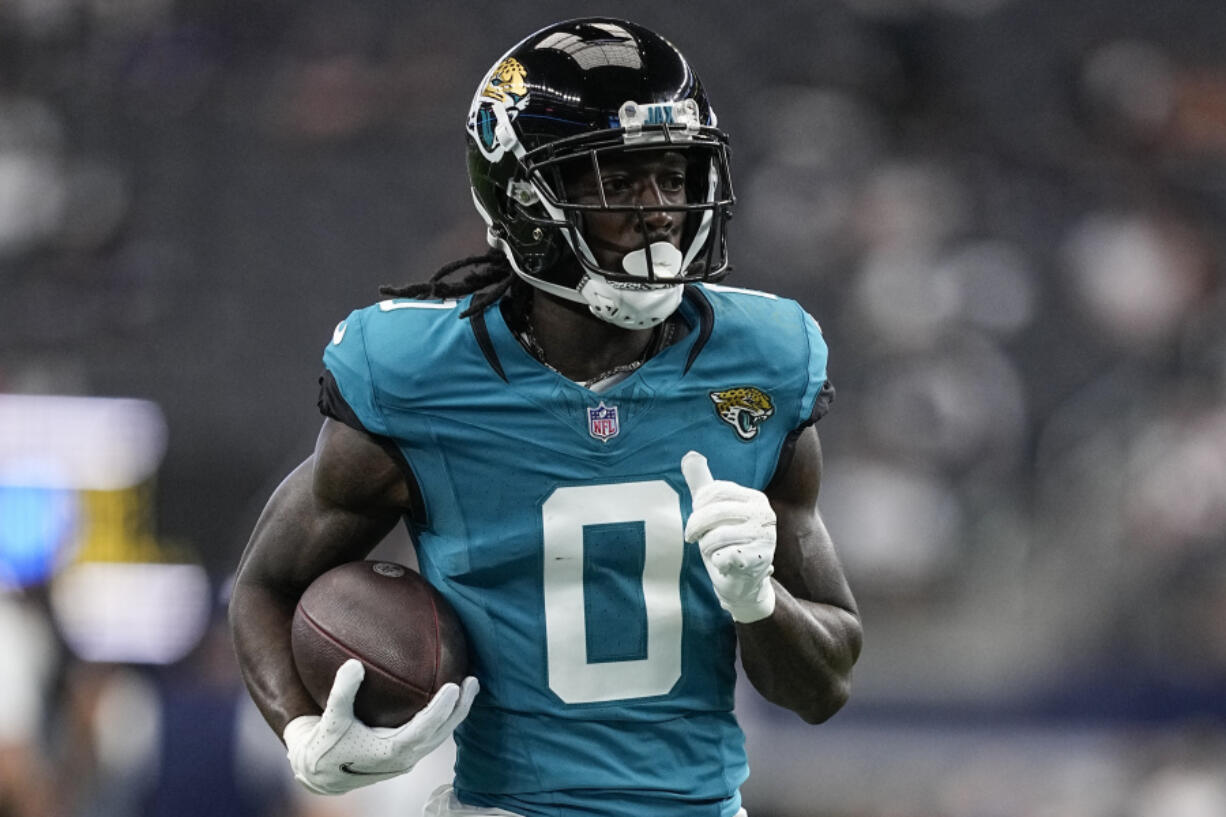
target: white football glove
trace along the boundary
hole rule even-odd
[[[461,685],[449,683],[440,688],[427,705],[405,724],[397,727],[370,727],[355,718],[353,710],[354,699],[365,673],[363,663],[350,658],[338,669],[323,714],[299,716],[287,724],[283,735],[290,764],[296,779],[311,791],[320,794],[339,794],[408,772],[424,757],[446,740],[468,713],[479,687],[476,677],[467,677]]]
[[[775,606],[775,593],[771,579],[776,541],[776,516],[765,494],[733,482],[713,479],[706,458],[698,452],[690,451],[682,458],[681,469],[692,496],[692,511],[683,534],[688,542],[697,542],[705,565],[721,605],[737,623],[751,623],[771,616]]]

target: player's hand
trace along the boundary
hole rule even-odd
[[[465,718],[480,687],[475,677],[467,677],[461,685],[449,683],[440,688],[428,704],[405,724],[397,727],[369,727],[354,717],[354,699],[366,671],[360,661],[351,658],[338,669],[323,714],[300,716],[286,726],[283,737],[288,750],[287,755],[296,779],[313,792],[321,794],[339,794],[406,773],[451,735],[456,726]]]
[[[721,605],[739,623],[750,623],[766,618],[775,610],[775,593],[771,578],[776,541],[776,516],[765,494],[733,482],[713,479],[706,458],[698,452],[690,451],[682,458],[681,469],[692,496],[692,512],[685,529],[685,540],[698,543],[703,560]]]

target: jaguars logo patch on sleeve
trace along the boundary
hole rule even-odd
[[[719,391],[710,392],[709,395],[718,417],[732,427],[740,440],[749,441],[757,436],[760,425],[773,415],[775,410],[770,396],[759,388],[751,386],[741,386]]]

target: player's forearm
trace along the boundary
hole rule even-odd
[[[308,459],[287,476],[274,492],[262,512],[238,566],[229,605],[228,616],[240,672],[254,703],[278,736],[282,735],[286,724],[295,716],[319,711],[298,676],[293,661],[290,637],[292,619],[299,595],[310,579],[298,575],[295,556],[311,541],[310,509],[314,504],[310,488],[312,483],[312,460]]]
[[[251,696],[258,709],[278,736],[283,734],[285,725],[296,716],[320,711],[299,678],[293,662],[290,640],[291,623],[295,604],[293,599],[281,598],[260,587],[238,581],[229,606],[229,616],[241,674]]]
[[[833,716],[847,701],[850,691],[852,668],[860,653],[862,632],[858,616],[854,611],[831,605],[797,599],[783,586],[775,581],[776,605],[772,616],[750,624],[737,624],[742,664],[750,681],[764,698],[796,713],[807,722],[819,723]]]

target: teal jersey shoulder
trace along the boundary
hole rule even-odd
[[[641,814],[646,796],[655,815],[693,814],[697,802],[718,804],[712,815],[735,812],[738,787],[748,774],[742,735],[733,713],[735,630],[714,595],[695,545],[685,544],[682,532],[691,507],[679,460],[690,449],[706,454],[714,476],[761,489],[770,481],[790,433],[811,420],[826,373],[826,348],[817,324],[796,302],[750,291],[690,286],[681,309],[689,332],[616,386],[598,394],[562,377],[533,358],[516,340],[496,305],[467,320],[459,317],[469,301],[387,301],[353,313],[339,325],[323,358],[351,412],[368,431],[392,439],[404,454],[421,489],[426,519],[413,530],[422,572],[451,601],[467,630],[483,692],[457,734],[456,787],[462,798],[533,816],[558,814],[557,802],[584,803],[588,813],[613,817]]]

